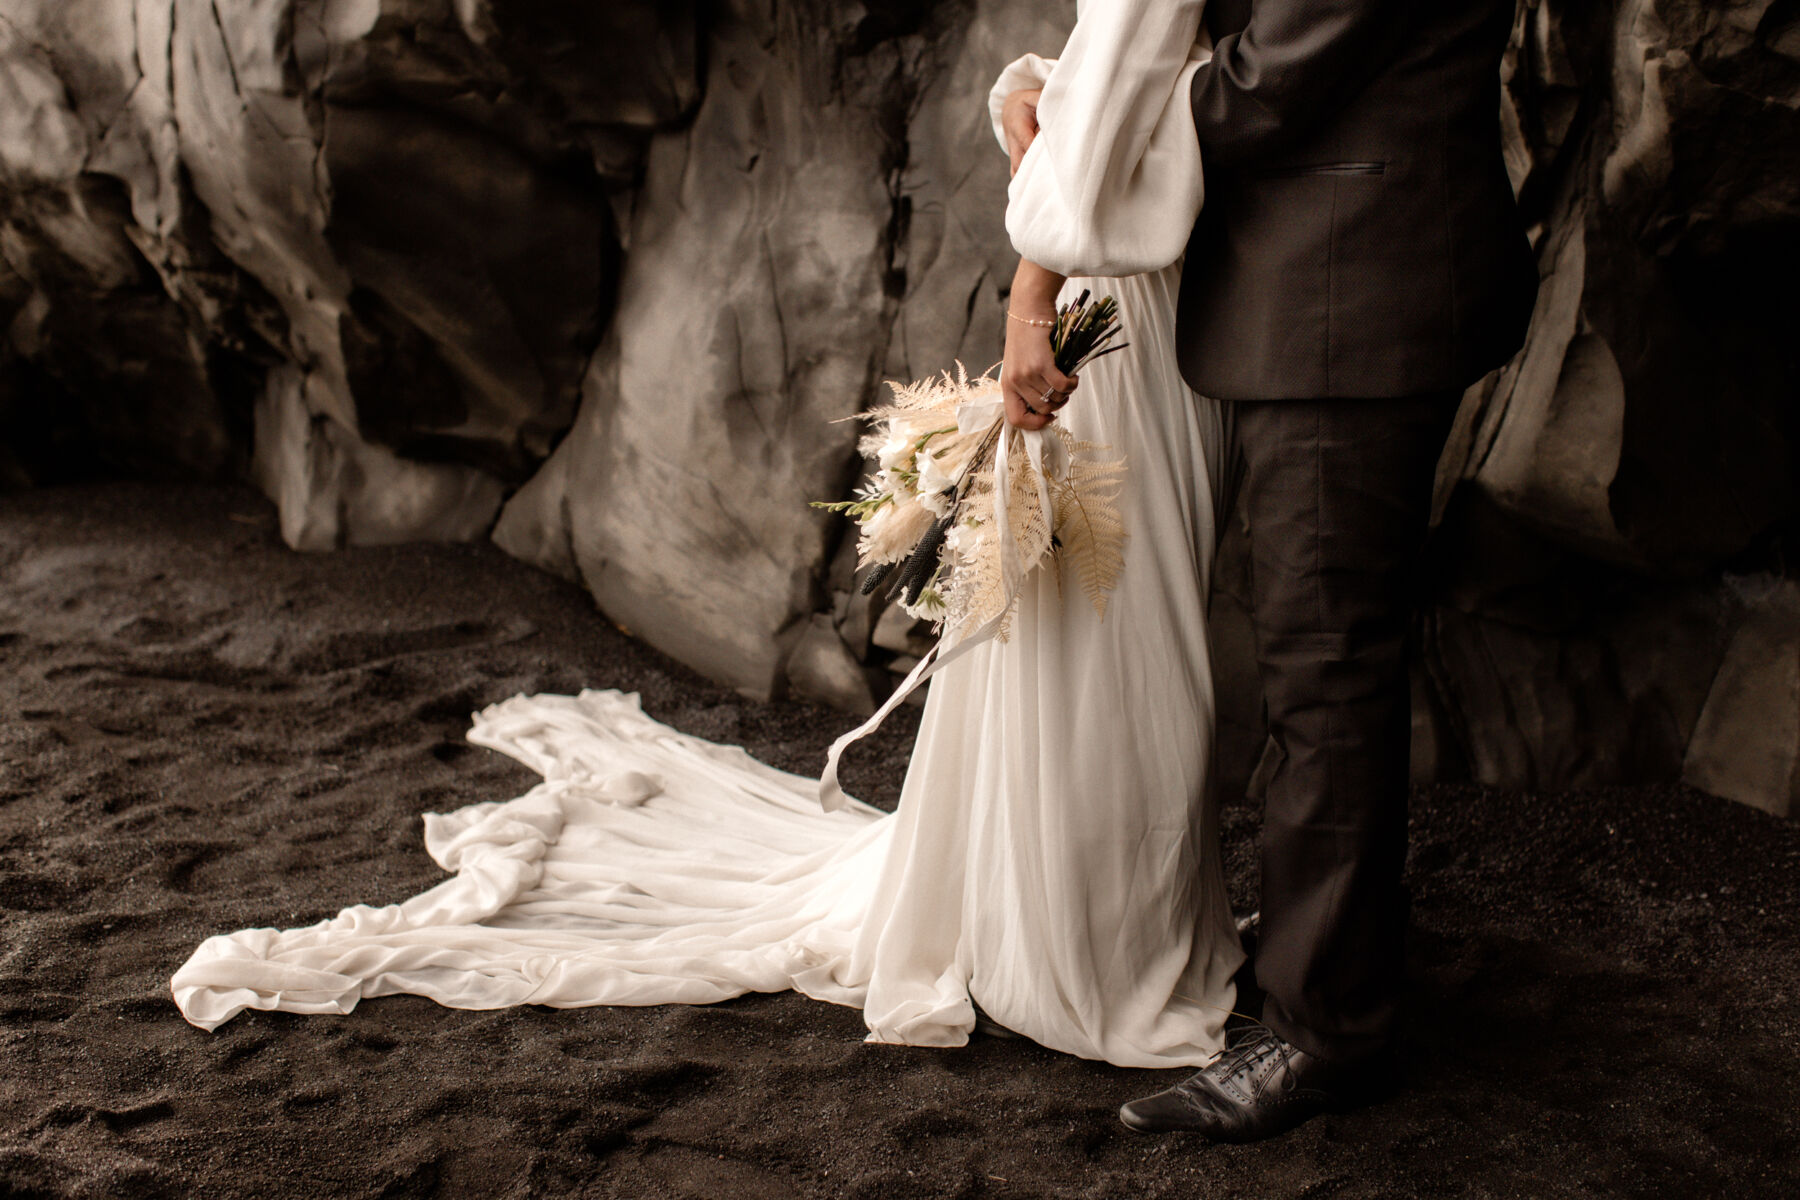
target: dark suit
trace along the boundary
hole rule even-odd
[[[1433,474],[1460,392],[1519,349],[1538,278],[1501,160],[1499,64],[1511,25],[1514,0],[1211,0],[1206,14],[1216,56],[1195,75],[1191,97],[1207,175],[1207,199],[1188,248],[1176,322],[1182,373],[1197,391],[1230,402],[1242,508],[1251,532],[1253,620],[1270,733],[1281,755],[1264,800],[1262,930],[1255,965],[1267,1024],[1303,1050],[1333,1060],[1376,1053],[1390,1041],[1402,971],[1409,721],[1405,644],[1416,559],[1428,519]]]
[[[1197,392],[1220,399],[1405,396],[1464,387],[1509,359],[1522,340],[1538,278],[1502,160],[1498,70],[1514,13],[1512,0],[1210,0],[1206,15],[1216,57],[1196,74],[1191,95],[1206,171],[1206,200],[1190,244],[1178,308],[1177,339],[1184,375]]]

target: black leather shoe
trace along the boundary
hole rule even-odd
[[[1345,1066],[1314,1057],[1287,1042],[1264,1025],[1252,1025],[1239,1030],[1216,1061],[1171,1089],[1122,1105],[1119,1116],[1128,1127],[1139,1132],[1192,1131],[1216,1141],[1249,1142],[1277,1135],[1324,1111],[1347,1111],[1384,1090],[1371,1084],[1388,1076],[1387,1064]]]

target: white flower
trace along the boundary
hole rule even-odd
[[[878,454],[879,465],[885,472],[903,465],[913,454],[913,441],[903,432],[897,429],[891,429],[887,440],[881,447]]]
[[[953,562],[965,567],[985,561],[992,556],[995,544],[990,523],[970,521],[966,519],[954,525],[947,531],[945,541],[948,554]]]
[[[891,502],[880,506],[861,523],[860,532],[864,543],[871,543],[880,539],[884,530],[892,523],[898,507]]]
[[[954,485],[956,479],[943,460],[929,453],[920,454],[918,461],[918,489],[921,495],[931,495],[942,492]],[[947,515],[947,508],[937,514],[940,516]]]
[[[936,589],[927,587],[922,592],[916,604],[907,604],[903,598],[899,603],[903,611],[914,618],[934,621],[941,620],[947,607],[943,594]]]
[[[877,473],[872,485],[876,494],[884,494],[893,496],[898,500],[905,497],[911,493],[912,487],[891,470],[883,469]]]

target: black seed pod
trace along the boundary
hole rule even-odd
[[[860,595],[871,595],[880,585],[894,570],[897,564],[893,562],[886,562],[877,565],[870,571],[860,588]]]
[[[921,539],[907,559],[896,584],[903,592],[906,604],[916,604],[920,595],[937,570],[939,552],[954,516],[950,516],[938,520]]]

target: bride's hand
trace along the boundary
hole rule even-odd
[[[1055,365],[1048,328],[1009,319],[1005,352],[1000,377],[1006,421],[1020,430],[1040,430],[1049,425],[1078,384],[1078,377],[1064,375]],[[1044,313],[1020,313],[1039,319],[1052,319],[1054,308]]]
[[[1037,107],[1042,88],[1016,90],[1009,94],[1003,105],[1001,121],[1009,155],[1011,174],[1016,175],[1025,154],[1040,129],[1037,118]]]

